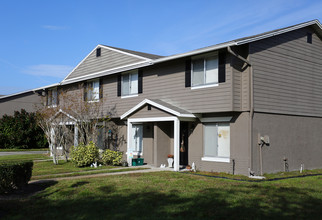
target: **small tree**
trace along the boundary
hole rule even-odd
[[[62,147],[62,153],[66,161],[68,160],[68,151],[69,147],[67,144],[70,139],[72,135],[70,131],[67,126],[68,122],[68,118],[65,114],[61,109],[53,108],[45,108],[37,112],[38,118],[38,123],[40,127],[41,127],[45,134],[50,147],[50,150],[53,157],[53,162],[58,165],[58,158],[57,160],[58,152],[58,147]]]
[[[70,144],[74,138],[71,131],[68,127],[68,124],[73,124],[77,129],[77,133],[73,134],[76,136],[78,142],[87,145],[91,142],[97,144],[97,139],[99,132],[99,128],[108,128],[107,126],[112,124],[110,121],[110,116],[114,113],[112,108],[104,114],[103,107],[103,100],[101,97],[99,100],[89,101],[83,99],[83,90],[84,86],[80,84],[79,88],[60,90],[59,95],[59,103],[58,107],[44,107],[38,110],[38,123],[45,133],[48,141],[50,145],[54,163],[57,164],[57,148],[61,145],[63,156],[64,154],[67,161],[68,157],[69,149],[73,144]],[[115,126],[111,126],[112,132],[116,131]]]

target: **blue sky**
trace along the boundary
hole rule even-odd
[[[274,0],[266,1],[250,1],[184,0],[90,0],[86,1],[78,0],[49,1],[21,0],[0,0],[0,72],[1,76],[0,85],[0,94],[5,95],[35,88],[59,82],[98,44],[102,44],[134,50],[166,56],[191,50],[287,26],[315,19],[322,21],[322,1],[317,0],[303,1]]]

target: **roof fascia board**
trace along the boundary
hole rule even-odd
[[[109,75],[121,72],[133,70],[138,68],[147,66],[151,65],[151,62],[147,61],[144,61],[140,62],[123,66],[98,72],[97,72],[83,76],[77,77],[68,80],[64,80],[59,84],[64,85],[69,84],[77,82],[91,79]]]
[[[121,116],[120,118],[123,119],[127,117],[146,104],[149,104],[162,110],[172,114],[178,117],[185,117],[194,118],[196,117],[192,114],[182,114],[179,112],[173,110],[169,108],[152,101],[148,99],[144,99],[143,101],[138,104],[122,115]]]
[[[24,91],[8,95],[1,96],[0,99],[3,99],[19,95],[26,93],[33,92],[41,90],[52,87],[56,87],[60,85],[59,83],[54,83],[56,84],[52,84],[47,86],[37,88]]]
[[[161,58],[154,60],[151,61],[153,64],[160,63],[168,61],[185,57],[190,56],[199,55],[197,54],[203,53],[210,52],[214,50],[217,50],[228,47],[229,46],[233,46],[237,44],[234,42],[229,42],[223,44],[211,46],[209,47],[196,50],[185,53],[174,55],[162,58]]]
[[[256,41],[264,39],[270,37],[278,35],[295,30],[312,25],[316,24],[317,25],[318,25],[320,29],[322,29],[322,25],[320,24],[318,20],[314,20],[312,21],[311,21],[304,23],[288,28],[286,28],[282,30],[280,30],[270,33],[255,37],[239,41],[236,42],[237,45],[240,45]]]
[[[141,59],[148,61],[152,60],[151,59],[144,57],[134,54],[120,50],[113,48],[103,45],[97,45],[106,49],[107,49],[121,53],[127,55],[135,57]]]

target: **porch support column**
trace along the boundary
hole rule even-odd
[[[128,118],[127,123],[127,158],[128,166],[132,166],[132,158],[130,158],[130,154],[131,144],[132,143],[131,139],[132,135],[131,136],[132,130],[132,124]]]
[[[179,151],[180,147],[180,120],[177,118],[175,118],[174,121],[174,171],[179,171],[179,167],[180,155]]]
[[[78,128],[76,124],[74,126],[74,145],[75,147],[78,146]]]

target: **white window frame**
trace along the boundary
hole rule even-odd
[[[56,88],[48,89],[47,98],[47,106],[50,107],[57,107],[58,97],[58,93],[57,86]]]
[[[212,54],[198,56],[194,57],[191,61],[191,90],[197,89],[204,88],[214,87],[219,85],[219,58],[218,53],[210,53]],[[206,84],[207,74],[207,68],[206,70],[207,64],[207,60],[211,59],[213,58],[216,60],[217,64],[217,68],[216,72],[217,82],[207,83]],[[199,60],[203,60],[203,76],[204,82],[202,83],[203,84],[193,85],[194,79],[194,74],[193,69],[194,71],[194,65],[193,67],[194,62],[198,61]]]
[[[126,98],[137,97],[138,95],[138,71],[133,71],[135,72],[129,72],[122,74],[121,85],[121,98]],[[126,76],[127,75],[129,77],[128,86],[129,84],[127,93],[125,93],[124,82],[124,76]],[[137,78],[136,85],[137,83],[136,87],[137,87],[135,92],[131,92],[132,89],[130,89],[134,86],[133,83],[134,82],[132,78],[134,78],[133,75],[136,75],[136,80]]]
[[[86,96],[87,102],[99,102],[100,90],[100,83],[99,79],[94,79],[96,80],[87,81],[86,89],[87,91]],[[97,87],[94,86],[96,85]]]
[[[210,122],[208,123],[203,123],[203,156],[201,159],[202,161],[219,162],[229,163],[230,162],[230,158],[231,152],[230,153],[231,148],[231,144],[229,142],[229,157],[217,156],[219,155],[213,156],[205,156],[205,138],[206,140],[205,133],[205,126],[210,125],[215,125],[217,128],[217,133],[218,131],[218,126],[223,125],[229,125],[229,140],[231,136],[230,133],[230,123],[228,122]],[[219,148],[218,143],[218,132],[217,135],[217,148]],[[215,147],[214,145],[213,147]]]

